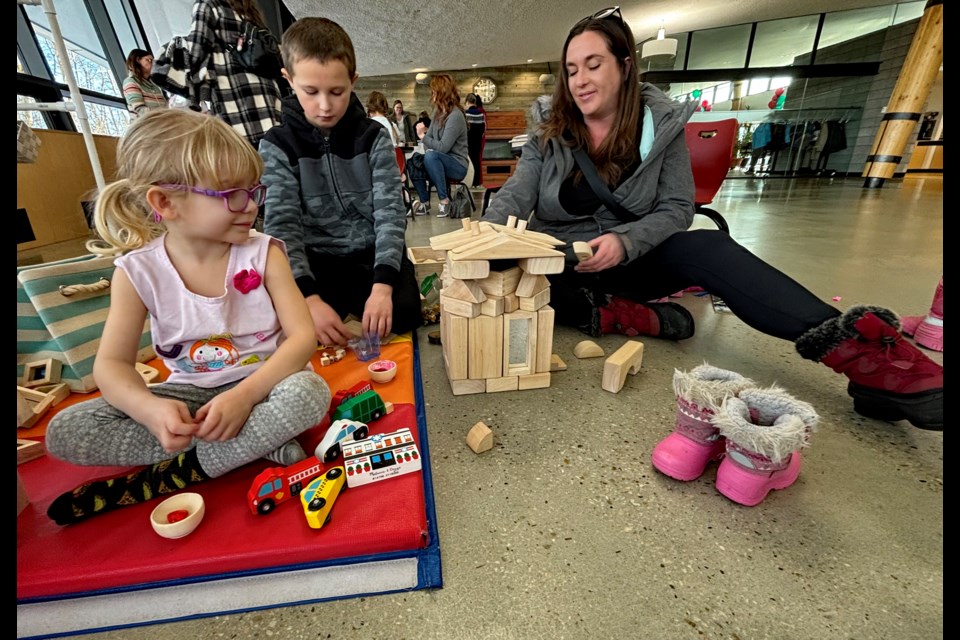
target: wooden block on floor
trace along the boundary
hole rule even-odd
[[[617,393],[622,389],[627,375],[634,375],[639,372],[642,362],[644,344],[638,341],[627,341],[612,355],[605,361],[602,380],[602,388],[613,393]]]
[[[574,355],[578,358],[582,359],[596,357],[602,357],[604,353],[603,349],[593,341],[585,340],[578,343],[574,348]]]
[[[501,316],[504,312],[504,305],[506,298],[502,296],[487,296],[485,300],[481,303],[480,310],[481,315],[490,316]]]
[[[483,303],[486,299],[486,295],[475,281],[458,279],[455,277],[448,286],[442,289],[441,294],[450,299],[454,299],[471,303]]]
[[[441,342],[444,359],[447,369],[448,378],[452,380],[461,380],[468,378],[468,352],[469,348],[468,337],[468,319],[463,317],[450,314],[441,314]]]
[[[24,367],[24,373],[20,383],[23,387],[32,388],[59,383],[61,378],[62,364],[59,360],[52,358],[48,358],[28,363]]]
[[[550,371],[554,329],[555,312],[553,308],[549,306],[544,306],[538,310],[537,331],[536,361],[535,372],[540,373]]]
[[[468,320],[468,339],[469,343],[467,360],[468,366],[468,378],[475,379],[495,378],[502,375],[503,357],[503,315],[493,317],[481,315]]]
[[[463,379],[461,380],[450,380],[451,389],[454,396],[463,395],[486,393],[486,380],[481,380]]]
[[[543,388],[549,388],[551,380],[551,375],[549,371],[546,372],[531,374],[518,377],[518,390],[523,390]]]
[[[503,344],[503,377],[536,373],[537,347],[537,313],[520,310],[504,315]]]
[[[18,515],[29,505],[30,501],[18,472],[17,475],[17,513]]]
[[[540,292],[550,287],[550,282],[545,276],[537,274],[524,273],[519,281],[515,294],[520,297],[531,297]]]
[[[18,386],[17,401],[17,427],[23,427],[27,426],[35,421],[31,403],[27,399],[20,391]]]
[[[488,276],[476,282],[487,295],[504,296],[515,292],[517,286],[522,275],[522,270],[518,267],[513,267],[507,270],[490,272]]]
[[[520,309],[527,311],[536,311],[550,302],[550,288],[546,288],[531,297],[522,297],[518,295],[519,301]]]
[[[482,453],[493,448],[493,433],[491,429],[481,421],[475,424],[469,431],[466,437],[466,443],[474,453]]]
[[[549,371],[553,372],[558,371],[565,371],[567,367],[566,363],[560,358],[558,354],[552,354],[550,360],[549,367]]]
[[[45,452],[43,443],[38,441],[17,438],[17,464],[19,465],[44,455]]]
[[[451,314],[467,318],[473,318],[480,314],[480,303],[472,303],[447,297],[441,291],[440,300],[442,314]]]
[[[46,385],[35,387],[34,390],[38,392],[43,393],[53,398],[51,406],[55,406],[67,398],[71,392],[68,386],[64,383],[58,383],[56,384]]]
[[[556,274],[564,272],[565,260],[563,256],[552,256],[547,257],[523,258],[517,261],[520,267],[523,271],[533,274]]]
[[[485,379],[486,387],[486,393],[493,393],[507,391],[514,391],[518,390],[519,378],[518,376],[507,376],[505,377]]]

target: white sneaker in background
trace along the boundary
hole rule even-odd
[[[441,202],[438,205],[438,211],[437,218],[444,218],[448,217],[448,210],[450,206],[450,203],[445,204]]]

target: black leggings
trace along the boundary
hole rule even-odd
[[[551,305],[556,311],[557,323],[579,327],[589,325],[595,304],[604,305],[604,293],[643,302],[660,298],[692,286],[699,286],[722,299],[735,315],[751,327],[771,336],[794,341],[805,332],[840,314],[839,310],[823,302],[799,283],[760,259],[723,232],[714,230],[695,230],[675,234],[633,262],[595,274],[579,274],[569,262],[563,274],[551,275]]]
[[[311,269],[316,278],[317,292],[323,301],[330,305],[342,318],[350,314],[362,318],[365,304],[372,290],[374,274],[373,269],[374,255],[371,251],[347,256],[334,256],[315,253],[307,253]],[[399,277],[393,286],[392,298],[393,308],[392,332],[398,334],[415,329],[423,324],[419,291],[414,266],[408,258],[405,250],[401,260]]]

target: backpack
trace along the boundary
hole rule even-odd
[[[464,186],[458,186],[453,189],[450,201],[450,209],[448,217],[452,219],[470,218],[474,207],[469,189]]]
[[[282,61],[279,41],[270,31],[244,19],[241,23],[241,34],[235,44],[227,44],[225,48],[231,55],[234,61],[244,70],[266,79],[279,80],[281,76]]]

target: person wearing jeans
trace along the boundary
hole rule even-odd
[[[462,180],[466,175],[468,164],[467,126],[456,87],[450,75],[440,74],[430,79],[431,103],[436,107],[430,128],[421,123],[417,125],[417,133],[425,150],[424,165],[430,181],[436,186],[439,202],[438,217],[447,217],[450,201],[446,180]],[[414,213],[421,214],[429,212],[429,186],[426,178],[413,179],[419,198],[413,205]]]

